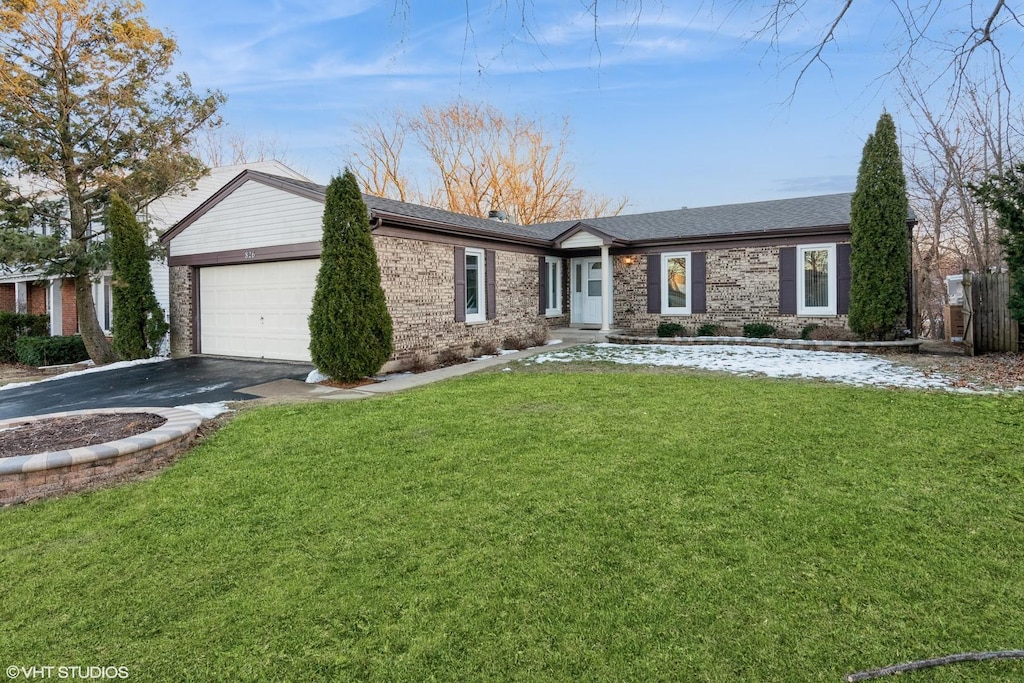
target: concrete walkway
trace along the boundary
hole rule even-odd
[[[507,364],[512,361],[555,350],[562,350],[589,341],[603,341],[603,335],[599,338],[593,332],[573,330],[573,339],[567,340],[556,334],[557,330],[552,333],[561,342],[541,347],[537,347],[484,359],[476,360],[424,372],[400,375],[386,380],[349,389],[343,389],[317,384],[311,384],[292,379],[283,379],[237,390],[263,398],[285,400],[343,400],[364,398],[401,391]]]

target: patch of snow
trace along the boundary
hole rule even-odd
[[[540,363],[551,362],[595,361],[654,366],[677,366],[728,372],[743,375],[762,375],[779,378],[794,377],[825,380],[860,386],[880,386],[959,391],[952,379],[938,373],[925,374],[915,369],[897,364],[884,357],[863,353],[846,353],[734,345],[625,345],[599,343],[578,346],[562,351],[553,351],[538,355],[524,362]]]
[[[502,372],[511,372],[512,370],[511,368],[507,367],[506,367],[502,369]]]
[[[204,420],[211,419],[232,410],[223,402],[215,403],[204,403],[183,405],[174,407],[181,409],[188,410],[198,413]]]
[[[328,380],[330,378],[328,376],[317,369],[314,368],[307,376],[305,383],[313,384],[317,384],[324,381]]]
[[[557,345],[562,343],[562,339],[551,339],[546,342],[546,345],[550,346],[553,345]]]
[[[498,351],[498,355],[507,355],[511,354],[518,353],[518,351],[513,349],[501,349]]]
[[[151,358],[129,361],[121,361],[100,366],[90,367],[82,370],[69,372],[44,378],[36,381],[28,382],[11,383],[0,386],[0,391],[10,389],[28,386],[38,383],[58,380],[80,375],[117,369],[129,367],[137,365],[141,365],[166,361],[168,357],[159,356]]]

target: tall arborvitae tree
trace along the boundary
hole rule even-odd
[[[908,203],[905,178],[893,118],[887,113],[883,113],[865,145],[851,208],[851,281],[849,319],[848,324],[852,330],[865,339],[881,340],[894,338],[906,325],[908,301],[907,288],[910,269],[910,249],[907,223]]]
[[[1004,256],[1010,276],[1010,291],[1009,308],[1014,319],[1024,324],[1024,163],[1012,168],[1002,175],[991,175],[979,186],[972,186],[972,191],[979,202],[997,212],[997,223],[1001,233],[1000,242],[1004,249]]]
[[[108,225],[112,266],[113,326],[113,349],[123,361],[151,357],[158,352],[168,326],[154,293],[150,268],[145,228],[139,223],[128,204],[113,192],[108,213]]]
[[[346,168],[342,176],[333,178],[327,189],[323,221],[321,264],[309,322],[311,338],[310,349],[313,362],[320,371],[337,380],[349,382],[377,373],[392,352],[392,323],[381,284],[377,258],[370,232],[369,215],[354,174]]]

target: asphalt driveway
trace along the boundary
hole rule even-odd
[[[95,408],[144,406],[169,407],[198,403],[245,400],[256,398],[254,394],[240,393],[241,389],[282,379],[304,380],[313,367],[305,364],[253,361],[204,357],[188,357],[60,378],[23,387],[0,391],[0,419],[65,411]]]

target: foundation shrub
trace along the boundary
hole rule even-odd
[[[812,330],[808,332],[806,337],[801,337],[806,339],[824,341],[853,341],[857,340],[857,335],[846,329],[832,326],[818,325]]]
[[[547,327],[542,325],[538,325],[527,335],[526,340],[528,347],[536,347],[543,346],[547,343],[549,336]]]
[[[68,336],[47,337],[29,336],[20,337],[15,343],[18,362],[26,365],[37,366],[68,364],[87,360],[89,356],[81,336]]]
[[[28,336],[33,337],[43,337],[48,336],[49,317],[45,315],[36,315],[20,313],[0,312],[0,362],[9,363],[17,362],[16,342],[19,338]]]
[[[773,325],[761,322],[744,324],[743,329],[743,336],[750,338],[766,338],[776,336],[777,330]]]
[[[475,340],[472,346],[472,352],[474,357],[491,356],[497,355],[499,350],[498,344],[492,340]]]
[[[658,325],[656,331],[657,337],[677,337],[684,336],[685,332],[685,328],[681,324],[673,322],[663,322]]]
[[[437,367],[436,363],[428,356],[422,353],[417,353],[405,360],[402,365],[402,369],[406,372],[419,373],[431,370]]]
[[[438,353],[436,362],[438,367],[447,367],[468,362],[468,359],[463,351],[457,348],[447,348]]]
[[[510,335],[504,339],[502,345],[504,349],[509,350],[516,350],[516,351],[525,349],[528,345],[525,339],[516,335]]]
[[[697,328],[697,336],[722,336],[725,330],[725,328],[715,323],[704,323]]]

